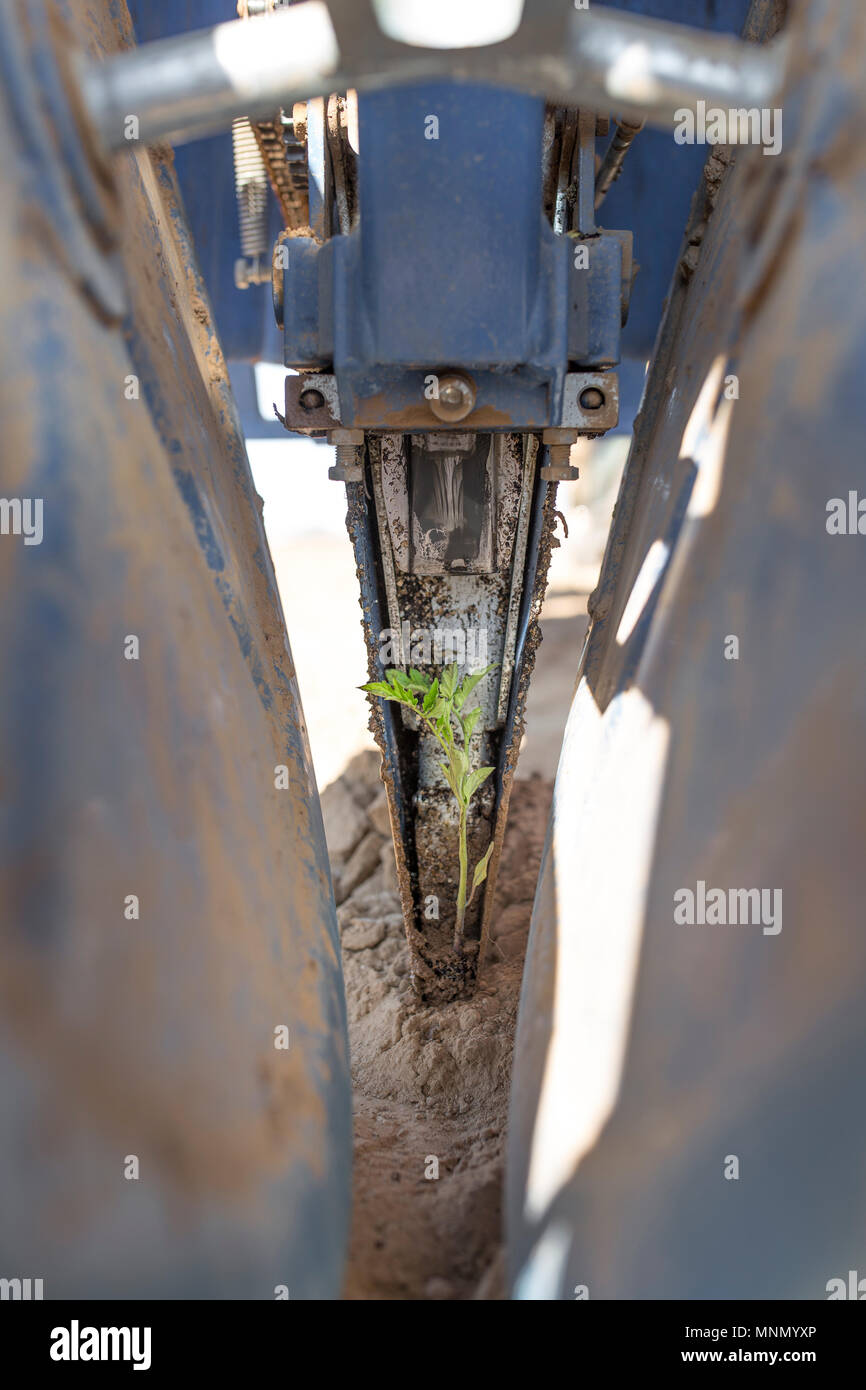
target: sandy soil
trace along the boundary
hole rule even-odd
[[[495,1299],[504,1296],[501,1256],[501,1196],[511,1054],[525,947],[552,789],[549,782],[536,778],[515,783],[500,872],[491,943],[476,993],[469,999],[438,1008],[419,1005],[408,981],[408,955],[389,858],[390,842],[380,837],[384,852],[372,873],[344,899],[346,876],[356,877],[357,849],[334,857],[349,1019],[355,1113],[354,1217],[345,1297],[352,1300]],[[339,784],[324,795],[326,819],[345,843],[370,844],[380,826],[377,755],[365,754],[353,760]],[[355,808],[354,829],[347,835],[348,793]]]

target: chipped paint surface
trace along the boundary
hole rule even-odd
[[[0,609],[3,667],[0,1001],[6,1058],[0,1067],[0,1184],[11,1195],[0,1228],[4,1264],[43,1271],[53,1296],[272,1297],[275,1283],[287,1283],[294,1297],[337,1296],[348,1214],[349,1100],[345,1016],[329,870],[299,694],[271,565],[224,363],[188,240],[168,151],[124,153],[114,166],[114,254],[125,301],[121,319],[98,312],[70,255],[57,257],[50,229],[55,211],[22,158],[16,110],[0,101],[0,243],[9,272],[0,291],[0,412],[4,427],[3,492],[44,498],[45,534],[41,547],[0,544],[0,577],[9,600]],[[69,3],[63,8],[75,31],[110,49],[129,40],[125,6]],[[141,1181],[125,1182],[122,1166],[129,1153],[140,1159]],[[85,225],[64,227],[67,248],[84,244]],[[123,659],[126,635],[139,638],[140,659]],[[289,1027],[289,1050],[274,1049],[274,1029]],[[140,899],[138,920],[123,917],[131,893]],[[274,785],[278,766],[288,768],[288,789]]]
[[[863,537],[828,534],[827,500],[863,486],[865,299],[851,278],[862,257],[866,180],[864,148],[866,17],[860,0],[811,0],[792,9],[794,65],[785,104],[785,149],[775,170],[757,149],[712,154],[684,242],[616,510],[566,740],[534,913],[518,1033],[509,1134],[507,1224],[512,1287],[538,1299],[570,1299],[578,1282],[596,1299],[825,1299],[828,1277],[851,1267],[866,1238],[861,1191],[866,1142],[862,1081],[866,1059],[863,835],[866,828],[866,646],[862,611],[866,561]],[[698,880],[725,888],[759,886],[784,894],[784,926],[772,937],[753,925],[679,925],[673,896]],[[667,561],[632,622],[622,623],[648,556],[661,544]],[[758,0],[751,34],[776,22],[781,6]],[[742,1156],[744,1181],[725,1183],[727,1154]],[[738,637],[738,657],[725,657],[729,636]],[[731,375],[739,394],[724,396]]]

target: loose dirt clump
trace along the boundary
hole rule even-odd
[[[383,810],[378,753],[359,754],[322,796],[328,842],[342,851],[332,854],[348,1008],[355,1110],[354,1216],[345,1296],[349,1299],[495,1299],[504,1297],[501,1251],[501,1195],[511,1056],[527,933],[552,792],[551,784],[540,779],[515,782],[498,881],[490,944],[475,995],[444,1006],[423,1006],[412,991],[390,839]]]

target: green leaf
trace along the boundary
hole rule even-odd
[[[410,682],[412,686],[420,691],[427,691],[431,685],[431,679],[416,668],[410,667],[408,673]]]
[[[478,862],[475,867],[472,884],[472,892],[486,880],[489,863],[494,847],[494,842],[492,841],[484,855]]]
[[[465,701],[482,679],[496,668],[497,662],[488,666],[481,671],[466,676],[455,693],[454,701],[457,708],[461,709]]]
[[[431,713],[437,705],[439,692],[439,682],[435,678],[429,687],[424,697],[422,709],[426,713]]]
[[[465,742],[468,743],[472,736],[481,713],[481,706],[476,706],[466,714],[465,718],[461,722]]]
[[[466,802],[468,802],[478,789],[486,780],[495,769],[492,767],[483,767],[468,774],[465,778],[463,784],[463,790]]]
[[[358,687],[363,691],[388,699],[395,698],[391,686],[384,682],[371,682]]]
[[[440,762],[438,765],[443,773],[450,789],[455,797],[459,800],[459,795],[451,768],[445,762]]]
[[[440,681],[440,688],[443,695],[449,700],[453,697],[457,682],[458,670],[457,663],[451,663],[445,668]]]
[[[390,698],[409,707],[416,713],[418,709],[412,684],[406,675],[402,671],[392,668],[385,672],[390,681]]]

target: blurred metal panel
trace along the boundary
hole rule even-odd
[[[514,1071],[508,1181],[509,1254],[513,1292],[521,1298],[826,1298],[834,1280],[864,1267],[866,1127],[863,1086],[866,1051],[863,827],[866,822],[866,642],[863,619],[866,537],[857,530],[863,471],[866,308],[860,272],[866,202],[866,162],[862,142],[866,16],[857,0],[812,0],[796,12],[796,65],[784,110],[784,150],[776,160],[744,149],[729,174],[715,158],[685,244],[709,221],[688,279],[677,275],[614,521],[558,776],[550,835],[534,915]],[[743,913],[731,925],[731,894],[758,889],[769,895]],[[712,888],[725,893],[726,925],[697,905]],[[678,919],[686,888],[695,896],[694,926]],[[845,515],[848,534],[831,533],[837,510]]]
[[[2,7],[0,121],[0,403],[4,532],[0,537],[0,931],[0,1191],[0,1274],[44,1279],[45,1296],[274,1298],[279,1285],[294,1299],[339,1296],[349,1205],[350,1109],[346,1028],[335,915],[319,806],[291,653],[225,366],[181,211],[170,157],[133,148],[107,174],[88,145],[61,62],[75,36],[111,49],[130,39],[124,5],[82,3]]]
[[[623,330],[623,355],[645,361],[650,357],[680,246],[682,229],[701,177],[707,151],[698,146],[677,146],[671,133],[645,128],[630,151],[621,177],[609,192],[599,216],[603,226],[631,228],[635,237],[635,256],[640,266],[632,291],[628,321]],[[714,31],[740,35],[749,9],[749,0],[612,0],[611,8]]]
[[[645,129],[629,155],[626,171],[607,198],[602,219],[605,226],[631,228],[635,235],[635,254],[641,265],[633,290],[629,320],[623,333],[624,354],[645,361],[650,354],[679,245],[681,230],[702,171],[704,151],[697,147],[677,147],[670,133]],[[234,285],[233,266],[239,250],[230,137],[218,135],[177,148],[175,158],[188,219],[226,353],[230,358],[280,360],[279,343],[272,317],[269,286],[253,286],[241,292]],[[195,30],[234,18],[234,0],[130,0],[129,8],[139,43]],[[740,34],[749,0],[614,0],[608,8],[728,34]],[[279,229],[277,207],[273,200],[274,237]]]
[[[227,131],[176,148],[174,159],[186,217],[225,355],[232,361],[281,360],[280,337],[274,319],[270,284],[251,285],[243,291],[235,286],[234,265],[241,253],[231,136]],[[222,23],[237,17],[236,0],[129,0],[128,8],[136,41],[140,44]],[[268,197],[271,238],[275,240],[284,223],[275,197]],[[243,421],[252,438],[275,434],[266,423],[247,415]]]

